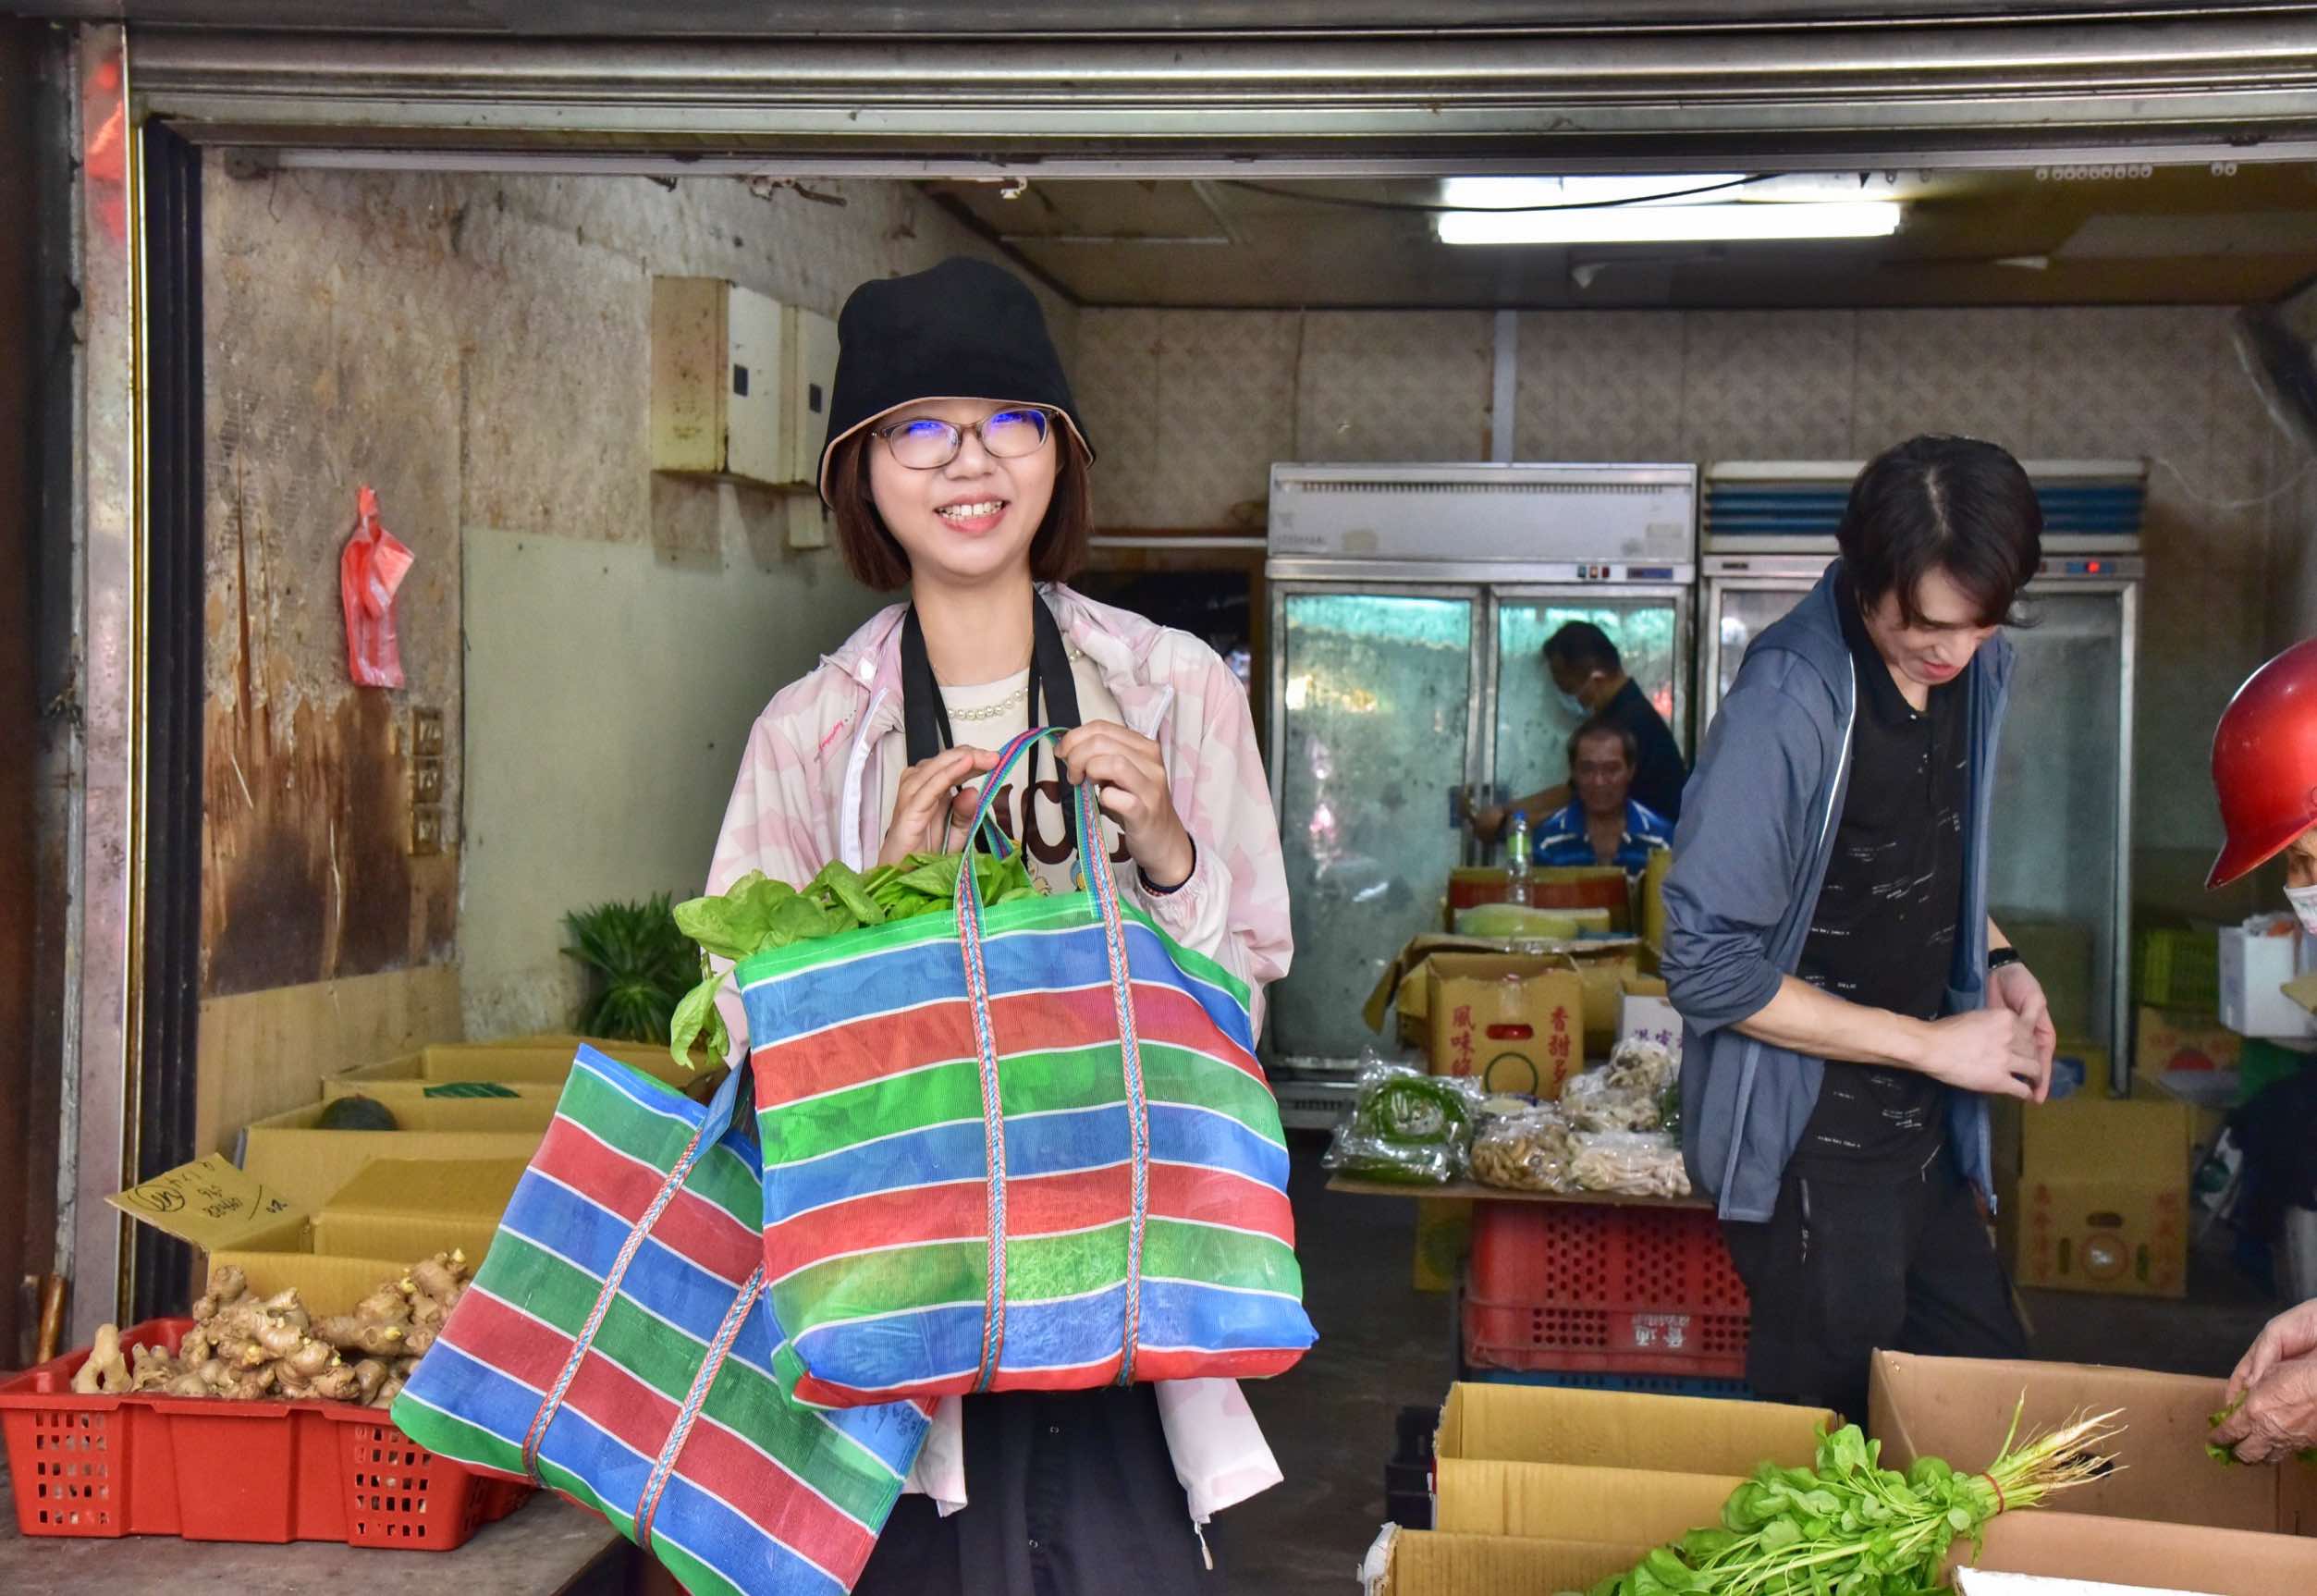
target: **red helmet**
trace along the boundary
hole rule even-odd
[[[2217,724],[2212,756],[2213,774],[2227,840],[2208,878],[2208,890],[2227,884],[2263,864],[2317,823],[2317,637],[2300,642],[2268,661],[2241,685]]]

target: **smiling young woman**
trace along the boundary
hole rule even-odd
[[[1177,942],[1248,981],[1259,1030],[1263,987],[1286,972],[1290,952],[1286,886],[1277,831],[1244,692],[1223,661],[1201,642],[1085,598],[1064,585],[1086,550],[1091,448],[1035,296],[998,266],[955,258],[924,274],[863,284],[847,303],[820,482],[849,570],[867,586],[909,593],[770,703],[751,734],[706,886],[716,894],[753,869],[789,882],[807,881],[833,858],[860,868],[917,852],[957,852],[997,749],[1029,726],[1073,727],[1053,754],[998,794],[994,813],[1048,890],[1071,891],[1076,851],[1063,779],[1097,783],[1102,838],[1129,895]],[[1126,1568],[1145,1596],[1198,1590],[1209,1580],[1197,1525],[1280,1476],[1234,1381],[1206,1380],[1081,1392],[1012,1392],[945,1401],[904,1494],[855,1589],[864,1595],[1113,1590]],[[735,1001],[725,1011],[737,1037],[746,1023]]]

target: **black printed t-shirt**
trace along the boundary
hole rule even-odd
[[[1951,971],[1962,897],[1962,816],[1968,791],[1968,696],[1974,666],[1930,693],[1924,711],[1910,706],[1872,644],[1847,578],[1838,576],[1835,596],[1858,688],[1847,784],[1829,866],[1796,974],[1801,979],[1848,1001],[1923,1020],[1940,1016]],[[1833,1062],[1793,1161],[1803,1172],[1861,1180],[1912,1175],[1939,1152],[1943,1140],[1941,1087],[1919,1071]]]

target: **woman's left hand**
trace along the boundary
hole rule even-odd
[[[1073,780],[1095,781],[1102,812],[1118,824],[1127,849],[1150,884],[1170,890],[1187,879],[1195,867],[1195,851],[1189,834],[1173,805],[1161,750],[1157,743],[1111,721],[1091,721],[1065,734],[1057,749],[1058,756]]]

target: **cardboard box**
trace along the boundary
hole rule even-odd
[[[633,1042],[598,1042],[571,1037],[567,1047],[560,1038],[534,1046],[528,1040],[486,1044],[432,1045],[417,1052],[359,1067],[324,1079],[324,1099],[366,1095],[391,1105],[415,1097],[478,1097],[473,1087],[496,1087],[509,1096],[544,1097],[551,1105],[562,1090],[579,1045],[587,1045],[621,1063],[680,1089],[690,1086],[699,1073],[680,1068],[665,1049]]]
[[[392,1207],[399,1222],[392,1228],[375,1223],[337,1233],[338,1251],[316,1244],[317,1216],[299,1203],[276,1181],[276,1172],[263,1162],[252,1171],[236,1168],[220,1155],[211,1154],[114,1196],[112,1205],[206,1255],[200,1277],[205,1279],[211,1267],[230,1265],[243,1270],[252,1290],[263,1295],[295,1287],[312,1313],[347,1312],[384,1282],[399,1278],[417,1258],[462,1247],[478,1265],[496,1230],[496,1211],[479,1223],[496,1193],[510,1194],[521,1161],[470,1180],[461,1168],[407,1164],[394,1176],[398,1197],[388,1197],[388,1186],[374,1182],[374,1196],[356,1206],[367,1218],[370,1209]],[[449,1211],[430,1218],[423,1211],[427,1201],[446,1201]],[[506,1195],[496,1195],[497,1211],[504,1211]]]
[[[1382,970],[1363,1004],[1362,1014],[1370,1030],[1384,1031],[1388,1009],[1398,1008],[1403,1034],[1416,1046],[1422,1046],[1429,1037],[1426,966],[1432,958],[1444,952],[1486,953],[1557,958],[1573,967],[1585,961],[1600,960],[1638,964],[1646,951],[1631,938],[1585,937],[1563,942],[1538,945],[1428,931],[1410,939]],[[1613,1037],[1614,1011],[1602,1009],[1602,1029]]]
[[[2080,1093],[2100,1099],[2116,1095],[2112,1072],[2112,1056],[2107,1050],[2084,1041],[2068,1039],[2064,1035],[2055,1047],[2050,1097],[2051,1101],[2066,1100]]]
[[[1996,1116],[1999,1235],[2018,1285],[2176,1298],[2186,1293],[2188,1212],[2196,1119],[2188,1105],[2171,1100],[2110,1099],[2082,1095],[2006,1111]]]
[[[1427,961],[1428,1053],[1433,1074],[1476,1077],[1490,1090],[1556,1098],[1563,1080],[1584,1068],[1584,979],[1563,960],[1529,955],[1442,952]]]
[[[1622,979],[1617,1033],[1618,1042],[1637,1037],[1659,1044],[1679,1060],[1683,1041],[1684,1023],[1668,1000],[1666,983],[1658,977],[1629,974]]]
[[[2298,1040],[2317,1035],[2317,1015],[2286,994],[2285,985],[2317,968],[2317,941],[2300,934],[2295,922],[2285,916],[2274,916],[2251,926],[2225,927],[2219,934],[2219,1016],[2223,1025],[2242,1037]],[[2262,927],[2281,924],[2294,928],[2284,934],[2264,934]]]
[[[1570,946],[1565,955],[1578,972],[1584,993],[1584,1028],[1586,1057],[1590,1062],[1605,1062],[1618,1038],[1626,981],[1640,978],[1637,946],[1627,940],[1613,943],[1580,942]]]
[[[1761,1461],[1802,1467],[1814,1459],[1819,1429],[1833,1417],[1820,1410],[1771,1405],[1514,1385],[1460,1383],[1452,1387],[1435,1443],[1435,1526],[1441,1530],[1529,1537],[1658,1542],[1715,1519],[1723,1500]]]
[[[1919,1456],[1939,1455],[1958,1469],[1982,1467],[1996,1455],[2024,1393],[2020,1435],[2057,1428],[2081,1413],[2122,1409],[2123,1432],[2113,1445],[2121,1468],[2065,1496],[2069,1516],[2317,1538],[2317,1469],[2221,1467],[2203,1452],[2210,1417],[2225,1404],[2225,1381],[2121,1368],[2005,1360],[1941,1358],[1877,1351],[1870,1369],[1870,1431],[1882,1442],[1883,1467],[1904,1468]]]
[[[311,1220],[314,1252],[342,1256],[419,1258],[458,1247],[478,1265],[491,1243],[527,1164],[521,1160],[417,1160],[383,1159],[370,1164],[317,1211]]]
[[[553,1099],[521,1097],[513,1099],[419,1099],[388,1103],[401,1128],[395,1131],[327,1131],[314,1128],[325,1109],[320,1103],[254,1122],[240,1134],[240,1164],[253,1173],[261,1172],[302,1211],[314,1212],[376,1160],[529,1160],[535,1152],[553,1116]]]
[[[2317,1590],[2317,1542],[2280,1536],[2173,1525],[2134,1524],[2040,1509],[1999,1516],[1988,1528],[1983,1554],[1974,1554],[1967,1540],[1950,1553],[1950,1566],[1966,1560],[1980,1570],[2093,1579],[2125,1586],[2123,1596],[2143,1596],[2152,1581],[2207,1596],[2273,1596]],[[1381,1534],[1362,1567],[1364,1596],[1537,1596],[1560,1590],[1582,1590],[1638,1563],[1653,1543],[1499,1537],[1392,1528]]]
[[[2151,1081],[2169,1070],[2235,1070],[2239,1067],[2243,1038],[2223,1026],[2216,1016],[2142,1006],[2135,1011],[2134,1068],[2135,1091],[2142,1080]]]

